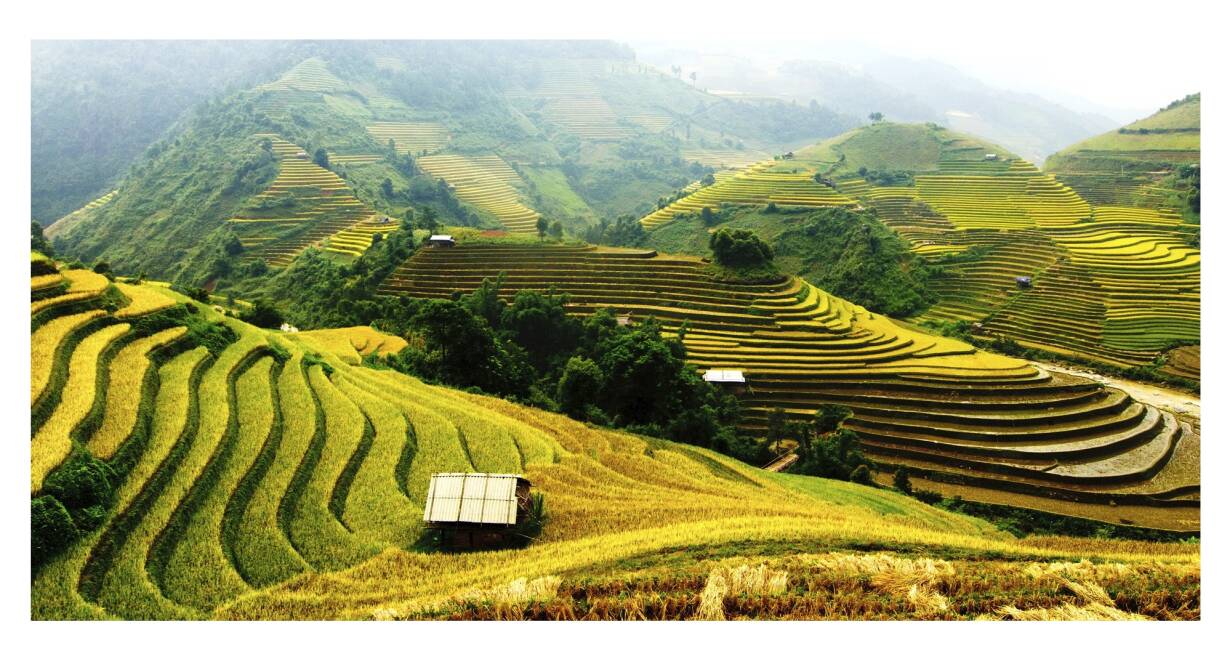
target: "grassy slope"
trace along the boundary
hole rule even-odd
[[[1067,162],[1065,157],[1085,151],[1125,151],[1170,150],[1200,150],[1200,98],[1196,97],[1169,109],[1164,109],[1150,116],[1132,123],[1124,128],[1129,130],[1152,129],[1196,128],[1197,132],[1136,134],[1111,131],[1074,144],[1048,158],[1046,169],[1062,171]]]
[[[1008,150],[983,139],[921,124],[879,123],[853,130],[813,146],[795,152],[795,160],[819,166],[822,170],[838,161],[843,154],[846,158],[844,163],[831,173],[838,175],[856,173],[862,166],[872,170],[904,170],[920,172],[937,170],[943,144],[953,140],[960,140],[968,146],[981,145],[986,153],[997,153],[1004,157],[1012,155]]]
[[[129,590],[122,582],[106,587],[103,611],[75,596],[76,571],[90,570],[91,560],[83,548],[35,576],[31,605],[40,617],[91,617],[140,610],[155,616],[170,615],[166,600],[147,608],[140,602],[164,596],[188,604],[173,615],[275,618],[392,617],[413,616],[419,605],[442,602],[476,588],[494,588],[523,576],[605,574],[613,563],[632,561],[650,567],[682,552],[717,552],[724,556],[783,556],[836,549],[858,552],[867,547],[929,554],[1008,557],[1014,560],[1091,558],[1135,562],[1159,557],[1189,571],[1197,554],[1182,546],[1141,548],[1114,542],[1060,541],[1043,548],[1010,538],[973,519],[932,509],[893,492],[806,477],[769,474],[702,449],[586,427],[560,416],[485,397],[424,385],[409,377],[350,365],[329,353],[326,346],[305,335],[287,343],[293,356],[322,349],[335,372],[330,379],[314,368],[309,376],[325,415],[326,449],[346,436],[357,442],[366,414],[375,425],[375,437],[349,489],[352,504],[381,492],[385,503],[398,485],[388,477],[408,467],[408,498],[383,512],[340,502],[353,529],[331,528],[338,541],[371,548],[322,569],[346,569],[345,593],[331,573],[308,573],[266,590],[250,590],[236,582],[229,596],[200,574],[193,580],[198,561],[171,561],[175,578]],[[490,470],[526,472],[546,498],[550,517],[543,538],[528,549],[475,555],[419,554],[405,548],[411,538],[395,528],[415,516],[427,473],[453,468],[459,441],[468,459]],[[205,484],[182,538],[207,544],[216,541],[217,517],[233,496],[217,483]],[[270,373],[250,367],[239,378],[238,431],[232,438],[234,455],[256,456],[265,433],[247,431],[245,389]],[[323,452],[312,473],[332,473],[353,460]],[[414,428],[411,462],[400,448],[401,417]],[[200,398],[202,430],[217,413],[213,395]],[[319,539],[319,527],[300,526],[296,547],[305,552],[304,539]],[[230,321],[252,342],[275,335]],[[195,582],[202,593],[191,597],[175,588]],[[241,501],[273,495],[259,490],[242,495]],[[292,455],[285,468],[306,468]],[[152,526],[138,543],[150,542]],[[135,493],[139,483],[124,484]]]

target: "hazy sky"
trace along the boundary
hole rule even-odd
[[[662,20],[638,29],[642,38],[623,38],[628,44],[669,43],[710,53],[738,54],[762,61],[812,56],[841,61],[843,55],[869,49],[893,55],[940,60],[993,86],[1035,92],[1078,110],[1116,110],[1130,117],[1149,112],[1200,88],[1214,73],[1214,50],[1222,37],[1210,37],[1213,24],[1223,24],[1216,4],[1206,10],[1202,4],[1122,1],[1114,3],[1038,0],[1026,2],[868,2],[806,2],[808,20],[782,20],[790,12],[776,0],[774,12],[740,12],[736,21],[728,11],[707,16],[680,11],[680,21],[691,26],[690,30],[667,29],[675,9],[664,4],[657,12]]]

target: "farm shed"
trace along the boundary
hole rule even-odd
[[[1026,276],[1019,276],[1014,279],[1019,288],[1030,288],[1032,285],[1032,277]]]
[[[710,369],[704,373],[703,378],[705,381],[737,393],[743,393],[748,389],[745,377],[742,370],[716,369]]]
[[[431,235],[427,241],[428,245],[434,247],[451,247],[455,245],[455,241],[451,235],[442,234],[444,235]]]
[[[423,519],[428,527],[441,531],[446,545],[455,548],[487,547],[503,544],[510,539],[516,526],[525,520],[529,512],[530,498],[530,481],[518,474],[464,473],[440,473],[432,475],[425,502]]]
[[[998,155],[994,153],[989,153],[985,155],[985,160],[990,161],[998,160]]]

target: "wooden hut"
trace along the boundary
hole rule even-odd
[[[423,519],[428,528],[440,530],[445,547],[460,549],[494,547],[506,544],[512,539],[517,525],[525,521],[530,511],[530,481],[518,474],[461,473],[440,473],[432,475],[427,493]]]
[[[439,235],[432,235],[427,239],[427,244],[432,247],[452,247],[455,245],[455,241],[451,235],[441,234]]]

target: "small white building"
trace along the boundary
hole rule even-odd
[[[455,245],[455,241],[451,235],[443,234],[439,234],[437,235],[432,235],[428,238],[427,243],[429,246],[436,247],[451,247]]]
[[[993,153],[989,153],[985,155],[985,160],[990,161],[998,160],[999,156],[997,154]]]
[[[746,384],[746,380],[742,371],[737,370],[710,369],[704,373],[703,378],[706,382],[717,384]]]

